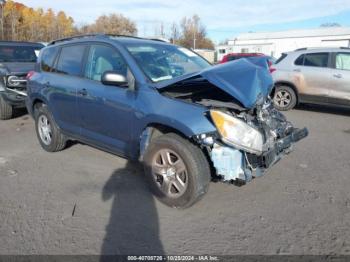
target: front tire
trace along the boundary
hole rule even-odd
[[[46,105],[42,104],[43,105],[36,106],[35,113],[35,119],[36,131],[39,142],[43,149],[49,152],[55,152],[60,151],[64,149],[66,145],[66,139],[64,135],[60,131]]]
[[[152,140],[145,153],[144,158],[144,166],[146,178],[153,192],[158,199],[165,204],[171,207],[180,208],[188,208],[201,199],[201,198],[208,190],[211,176],[208,162],[202,150],[185,139],[173,133],[170,133],[156,138]]]
[[[283,86],[277,86],[275,91],[273,100],[275,108],[276,108],[281,111],[287,111],[292,109],[296,106],[297,102],[297,97],[295,92],[291,87],[281,85]]]
[[[0,94],[0,120],[8,120],[12,118],[13,116],[13,107],[6,102]]]

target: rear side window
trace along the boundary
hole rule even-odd
[[[76,76],[81,76],[82,62],[84,55],[86,45],[74,45],[72,46],[66,46],[62,48],[57,65],[57,67],[56,72],[69,75]]]
[[[287,57],[287,54],[286,53],[282,53],[282,55],[276,60],[275,64],[278,64],[279,63]]]
[[[345,70],[350,70],[350,53],[337,53],[336,56],[336,69]]]
[[[47,72],[52,72],[53,70],[53,65],[58,52],[58,48],[56,47],[52,47],[50,48],[44,49],[42,54],[41,57],[41,67],[42,71]]]
[[[304,62],[304,66],[323,67],[327,67],[328,65],[328,61],[329,53],[311,53],[309,54],[305,54]]]
[[[306,56],[302,55],[298,57],[295,61],[295,65],[302,65],[300,66],[304,65],[304,57]]]

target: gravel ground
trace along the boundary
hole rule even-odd
[[[162,205],[152,197],[143,178],[142,169],[139,165],[82,144],[75,144],[62,152],[51,154],[44,152],[37,142],[32,119],[25,114],[9,121],[0,121],[0,254],[201,254],[350,254],[350,160],[350,111],[337,109],[306,106],[287,113],[288,117],[299,127],[307,126],[310,131],[309,137],[297,145],[294,151],[270,170],[268,174],[242,187],[219,183],[211,183],[209,193],[199,203],[187,210],[175,210]]]

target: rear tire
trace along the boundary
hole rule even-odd
[[[13,116],[13,107],[6,102],[0,94],[0,120],[7,120],[12,118]]]
[[[291,87],[282,85],[276,87],[273,100],[275,108],[276,108],[281,111],[285,111],[293,109],[296,106],[297,102],[297,97],[295,92]]]
[[[54,120],[46,105],[42,104],[35,107],[34,115],[35,119],[36,131],[39,142],[43,149],[48,152],[55,152],[63,150],[66,146],[66,140],[65,136],[61,132]]]
[[[182,137],[173,133],[169,133],[156,138],[152,140],[145,153],[143,162],[145,171],[146,178],[155,196],[163,203],[171,207],[178,208],[188,208],[201,199],[208,190],[211,177],[209,164],[202,150]],[[163,161],[166,157],[170,161]]]

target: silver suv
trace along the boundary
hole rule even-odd
[[[299,103],[330,104],[340,106],[350,106],[350,48],[303,48],[292,52],[284,53],[276,62],[272,71],[273,78],[275,82],[275,88],[273,94],[274,106],[280,110],[290,110]]]

